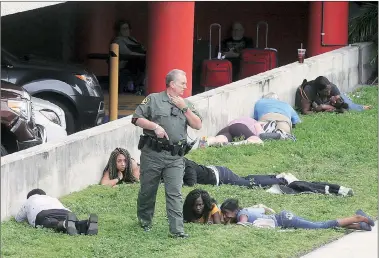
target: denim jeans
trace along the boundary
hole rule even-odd
[[[243,186],[247,186],[245,187],[251,186],[250,182],[251,181],[243,178],[242,178],[235,174],[229,169],[227,167],[215,166],[217,169],[219,173],[219,185],[224,184],[234,185]]]
[[[350,97],[344,93],[342,93],[339,95],[343,98],[344,102],[348,104],[349,108],[349,110],[358,111],[362,111],[364,110],[363,105],[356,104],[352,101]]]
[[[339,226],[337,220],[330,220],[322,222],[313,222],[297,216],[290,212],[286,211],[281,211],[280,213],[275,215],[277,222],[278,226],[284,228],[293,228],[298,229],[296,228],[305,229],[321,229],[334,228]]]

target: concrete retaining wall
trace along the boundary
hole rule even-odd
[[[80,190],[90,185],[99,183],[103,169],[111,152],[117,147],[123,147],[129,150],[132,156],[139,160],[139,152],[136,147],[142,130],[131,124],[131,117],[126,117],[100,126],[71,135],[63,140],[49,143],[9,155],[1,159],[1,221],[15,214],[29,191],[34,188],[42,188],[50,195],[58,197]],[[203,118],[203,128],[199,131],[189,130],[190,137],[213,135],[231,120],[243,116],[250,115],[253,111],[254,104],[262,95],[271,91],[278,93],[282,100],[286,101],[293,105],[296,88],[300,85],[304,78],[311,80],[320,75],[325,75],[343,91],[351,91],[359,82],[359,78],[366,76],[369,59],[368,53],[372,52],[373,44],[364,43],[357,46],[350,46],[305,60],[304,64],[293,63],[201,94],[189,98],[196,106]]]

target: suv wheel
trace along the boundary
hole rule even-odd
[[[53,103],[58,106],[63,110],[65,114],[66,126],[66,130],[68,135],[72,134],[76,132],[75,118],[73,114],[67,106],[61,102],[58,101],[54,99],[45,99]]]
[[[4,146],[2,144],[1,146],[1,157],[7,155],[8,153]]]

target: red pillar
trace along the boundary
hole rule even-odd
[[[116,18],[115,15],[116,11],[114,2],[80,2],[80,7],[84,10],[81,10],[80,22],[78,22],[78,29],[77,33],[78,37],[79,53],[81,59],[85,61],[86,66],[97,76],[104,76],[108,75],[108,65],[105,60],[88,59],[87,55],[91,53],[108,53],[111,41],[114,36],[113,28],[115,23]]]
[[[319,1],[315,2],[310,2],[309,11],[309,24],[308,37],[307,56],[309,57],[317,55],[346,46],[348,43],[348,28],[349,8],[349,4],[347,1],[341,2],[322,2]]]
[[[180,69],[186,72],[187,78],[187,88],[184,94],[184,98],[192,95],[192,75],[193,43],[194,21],[194,2],[149,2],[148,10],[149,14],[148,40],[147,67],[147,88],[148,94],[162,91],[166,89],[165,81],[165,77],[168,72],[173,69]]]

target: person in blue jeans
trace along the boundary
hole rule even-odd
[[[366,110],[371,108],[371,106],[355,104],[346,94],[341,93],[337,86],[329,81],[326,77],[320,76],[315,79],[316,80],[308,81],[304,79],[300,87],[296,90],[295,103],[296,108],[303,114],[311,114],[315,112],[333,112],[337,110],[332,104],[336,98],[342,98],[348,105],[347,110],[354,111],[361,111]]]
[[[371,226],[375,225],[373,220],[365,213],[361,210],[357,210],[355,215],[345,218],[338,219],[319,222],[314,222],[297,216],[291,212],[284,210],[277,214],[271,209],[264,206],[261,208],[241,208],[237,199],[228,199],[223,202],[220,208],[223,215],[224,222],[225,224],[236,223],[242,224],[243,223],[253,223],[258,219],[267,219],[271,220],[275,223],[275,227],[302,229],[322,229],[342,227],[345,228],[359,230],[371,231]]]
[[[270,92],[257,101],[254,106],[254,111],[253,118],[258,121],[266,124],[263,127],[266,133],[276,132],[276,130],[280,130],[286,133],[291,133],[291,129],[297,124],[301,122],[301,121],[297,113],[292,106],[285,102],[281,101],[276,93]],[[267,124],[271,122],[274,121],[276,125]],[[267,129],[272,126],[272,129]]]

